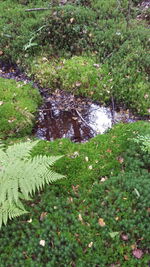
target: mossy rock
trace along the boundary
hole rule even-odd
[[[41,98],[39,92],[29,84],[25,84],[22,82],[17,82],[14,80],[7,80],[9,79],[0,78],[0,122],[1,120],[0,127],[0,138],[4,138],[9,137],[23,135],[31,133],[32,127],[33,127],[34,115],[41,100]]]

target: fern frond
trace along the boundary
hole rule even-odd
[[[6,225],[8,220],[8,219],[12,219],[16,217],[20,216],[26,213],[28,213],[24,208],[21,202],[19,200],[17,204],[16,203],[12,203],[10,204],[8,200],[6,201],[1,205],[0,206],[0,229],[2,225],[2,224]]]
[[[57,161],[63,156],[57,156],[53,157],[43,156],[39,155],[33,158],[30,157],[30,150],[37,144],[37,140],[36,142],[27,142],[18,144],[8,147],[6,151],[0,148],[0,154],[2,157],[0,168],[0,208],[1,214],[0,221],[0,225],[7,222],[8,218],[12,218],[18,216],[25,211],[23,205],[21,208],[20,199],[29,199],[30,196],[34,194],[36,190],[40,190],[43,189],[44,185],[56,181],[56,180],[64,178],[64,176],[56,173],[49,168]],[[6,213],[2,212],[6,209]]]

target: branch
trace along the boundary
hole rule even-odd
[[[31,9],[26,9],[25,12],[39,11],[48,10],[50,9],[48,8],[33,8]]]
[[[78,111],[77,109],[76,112],[80,118],[84,123],[86,126],[87,124],[87,127],[91,129],[94,133],[94,134],[98,134],[98,132],[93,129],[84,119]]]

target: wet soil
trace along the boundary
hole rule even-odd
[[[104,107],[99,105],[99,103],[92,102],[91,100],[80,97],[77,97],[69,93],[67,93],[58,89],[54,92],[50,94],[50,89],[39,88],[36,83],[32,83],[34,87],[38,87],[40,91],[43,97],[43,105],[39,108],[35,127],[33,132],[38,138],[46,140],[53,140],[57,138],[69,138],[75,142],[84,142],[98,134],[102,134],[107,130],[112,127],[112,125],[120,121],[126,123],[133,122],[141,118],[136,117],[131,114],[128,110],[124,111],[125,110],[120,109],[116,112],[113,107]],[[24,73],[20,71],[16,65],[5,65],[0,63],[0,77],[10,79],[14,79],[18,81],[24,81],[25,83],[32,82]]]

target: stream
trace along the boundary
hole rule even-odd
[[[49,89],[40,88],[36,83],[32,83],[34,87],[38,87],[43,97],[43,102],[42,106],[38,110],[36,122],[35,126],[33,130],[34,135],[41,139],[50,141],[59,138],[68,138],[75,142],[84,142],[98,134],[101,134],[105,132],[113,126],[113,124],[120,122],[126,123],[130,123],[142,119],[134,116],[127,110],[125,111],[121,109],[117,111],[111,109],[111,107],[107,107],[101,106],[97,103],[85,98],[75,96],[70,93],[65,92],[58,89],[52,93],[48,93]],[[10,79],[14,79],[17,81],[24,81],[24,83],[32,82],[26,75],[19,70],[17,66],[7,65],[0,63],[0,77]]]

